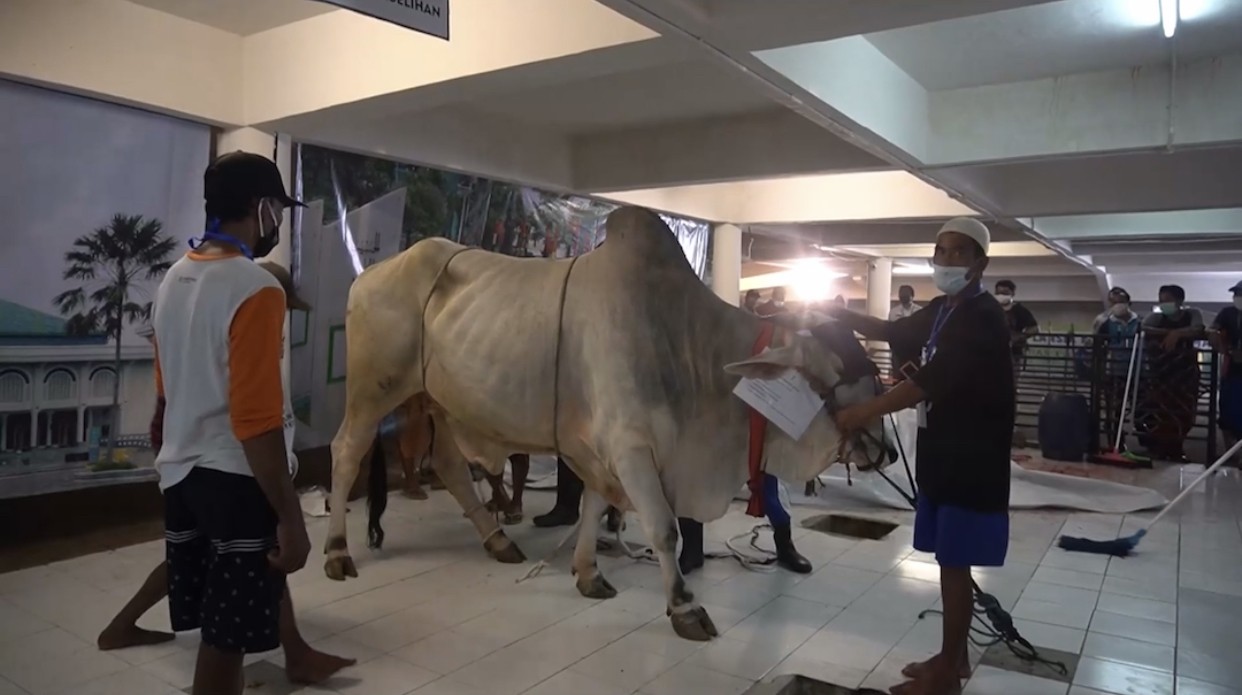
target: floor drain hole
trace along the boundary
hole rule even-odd
[[[770,682],[757,684],[743,694],[746,695],[884,695],[881,691],[870,689],[857,689],[840,686],[800,675],[791,675],[778,678]]]
[[[806,528],[824,533],[868,540],[879,540],[884,538],[896,529],[898,525],[894,523],[872,519],[836,514],[814,516],[801,523]]]

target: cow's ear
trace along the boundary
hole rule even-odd
[[[801,367],[801,353],[796,345],[773,349],[769,349],[759,355],[744,361],[726,365],[724,369],[727,373],[753,379],[774,379],[778,378],[791,368]]]

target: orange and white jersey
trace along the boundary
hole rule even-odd
[[[284,430],[287,446],[291,438],[292,417],[286,422],[287,403],[281,369],[286,308],[285,294],[274,276],[240,254],[215,256],[191,252],[173,265],[159,286],[154,303],[152,324],[155,332],[157,390],[166,400],[162,447],[156,462],[162,491],[178,483],[196,466],[242,475],[253,475],[240,443],[274,430]]]

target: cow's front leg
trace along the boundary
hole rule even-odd
[[[704,608],[699,605],[687,587],[676,558],[677,543],[679,538],[677,521],[663,490],[655,464],[649,450],[632,450],[617,460],[616,470],[627,496],[634,506],[644,531],[659,560],[667,596],[667,610],[676,633],[683,638],[705,642],[718,635],[717,629]]]
[[[603,497],[594,491],[587,489],[584,493],[577,541],[573,558],[573,571],[577,578],[577,588],[583,596],[595,599],[607,599],[615,597],[617,593],[616,589],[607,581],[599,570],[597,562],[597,538],[601,518],[607,505]]]

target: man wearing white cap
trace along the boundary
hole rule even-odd
[[[865,337],[923,349],[923,366],[908,379],[876,399],[841,410],[836,417],[841,431],[857,430],[886,414],[917,406],[919,425],[917,445],[918,506],[915,522],[914,546],[917,550],[934,554],[941,568],[941,586],[945,617],[941,653],[926,662],[907,665],[902,674],[911,680],[892,689],[893,695],[943,695],[960,692],[960,679],[968,677],[967,644],[973,613],[972,566],[1002,566],[1007,555],[1010,448],[1014,417],[1014,386],[1009,333],[1003,309],[994,297],[981,288],[981,278],[988,264],[989,231],[979,220],[958,217],[946,223],[937,234],[933,263],[935,285],[943,293],[917,314],[892,322],[839,310],[832,312]]]

